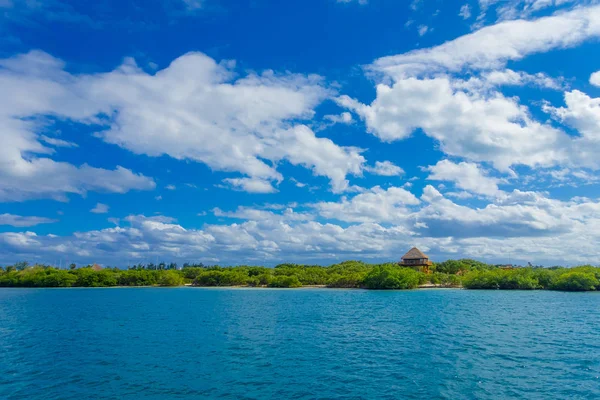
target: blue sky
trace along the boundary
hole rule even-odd
[[[555,264],[596,263],[600,238],[600,159],[600,8],[596,1],[542,0],[415,1],[405,2],[376,0],[242,1],[208,0],[124,1],[0,0],[0,265],[24,259],[48,263],[87,262],[124,266],[130,263],[164,261],[272,265],[282,261],[331,263],[347,259],[378,261],[398,259],[409,247],[417,245],[435,260],[469,257],[490,261]]]

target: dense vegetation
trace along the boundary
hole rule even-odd
[[[180,268],[175,264],[161,264],[135,265],[125,270],[116,268],[101,268],[97,265],[78,268],[74,263],[67,269],[59,269],[51,266],[39,265],[30,266],[23,262],[0,269],[0,287],[99,287],[122,286],[179,286],[186,284],[201,286],[239,286],[289,288],[314,285],[337,288],[396,289],[411,289],[429,283],[444,287],[463,287],[469,289],[512,289],[527,290],[542,289],[572,291],[587,291],[600,290],[600,268],[589,266],[570,268],[548,268],[534,267],[506,269],[469,259],[445,261],[432,266],[432,273],[428,274],[408,268],[400,267],[393,263],[379,264],[369,264],[358,261],[348,261],[326,267],[314,265],[280,264],[273,268],[254,266],[223,267],[185,264]]]

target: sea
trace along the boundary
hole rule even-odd
[[[134,288],[0,289],[0,399],[574,399],[600,399],[600,293],[570,293],[543,291],[473,291],[454,289],[434,289],[403,291],[381,291],[326,289]]]

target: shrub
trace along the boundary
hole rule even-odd
[[[550,288],[554,290],[571,291],[592,291],[597,289],[600,283],[594,274],[589,272],[584,272],[574,271],[562,274],[555,279]]]
[[[184,279],[181,274],[174,270],[164,270],[166,271],[161,271],[160,276],[158,280],[158,284],[162,286],[180,286],[184,283]]]
[[[291,276],[279,275],[281,276],[276,276],[269,282],[268,287],[279,288],[293,288],[299,287],[303,286],[297,276]]]
[[[352,274],[343,275],[335,274],[330,277],[327,286],[333,288],[357,288],[361,286],[364,279],[365,275],[364,273],[350,273]]]
[[[366,276],[363,283],[366,288],[371,289],[410,289],[415,288],[419,285],[420,277],[422,274],[411,269],[405,268],[400,268],[388,266],[381,266],[373,268]]]

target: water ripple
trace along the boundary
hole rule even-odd
[[[120,289],[96,290],[0,289],[0,398],[5,399],[168,399],[214,398],[231,399],[397,399],[499,399],[581,399],[600,398],[600,334],[597,328],[600,317],[600,294],[442,290],[393,292],[375,292],[355,290],[244,290],[181,288],[173,289]]]

